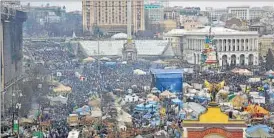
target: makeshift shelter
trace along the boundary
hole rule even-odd
[[[250,105],[246,107],[245,111],[251,114],[261,114],[268,115],[269,113],[269,111],[268,111],[262,107],[258,105]]]
[[[69,138],[79,138],[80,132],[76,130],[73,130],[69,132],[68,137]]]
[[[72,90],[71,87],[63,85],[64,84],[60,84],[55,88],[52,90],[56,93],[65,94],[71,93]]]
[[[144,138],[140,135],[139,135],[134,138]]]
[[[96,107],[100,107],[101,102],[100,101],[102,100],[98,99],[93,99],[89,101],[88,104],[89,106]]]
[[[95,108],[91,111],[91,117],[93,117],[97,118],[102,116],[102,112],[100,108],[97,107]]]
[[[135,95],[126,95],[124,99],[125,102],[134,102],[139,100],[139,97]]]
[[[151,91],[153,93],[159,93],[162,92],[155,87],[153,87]]]
[[[133,74],[138,75],[146,75],[146,71],[145,73],[144,71],[139,69],[135,69],[133,72]]]
[[[55,105],[60,103],[63,104],[67,104],[67,102],[68,98],[61,95],[60,95],[56,97],[48,97],[49,100],[50,98],[51,105]]]
[[[156,96],[152,94],[149,94],[147,95],[148,101],[159,101],[159,98]]]
[[[266,72],[265,75],[274,75],[274,71],[272,70],[270,70]]]
[[[32,124],[33,122],[33,120],[31,119],[25,118],[21,118],[19,122],[21,123],[19,124]]]
[[[175,98],[177,96],[175,94],[168,91],[165,91],[160,94],[160,98]]]
[[[111,59],[106,57],[104,57],[99,60],[103,61],[111,61]]]
[[[88,58],[83,59],[84,64],[85,63],[93,62],[97,59],[95,59],[91,57],[86,57]]]
[[[273,136],[272,136],[268,133],[261,129],[257,129],[257,130],[248,134],[247,133],[247,138],[273,138]]]
[[[252,72],[246,69],[242,69],[236,68],[232,70],[231,71],[231,72],[242,75],[247,75],[248,76],[252,75]]]
[[[91,107],[86,105],[84,105],[84,106],[75,110],[78,114],[83,115],[85,115],[90,114],[91,110]]]
[[[182,100],[181,100],[177,98],[175,99],[173,99],[171,100],[173,104],[178,105],[179,109],[178,107],[179,110],[182,108],[183,104]]]
[[[269,133],[270,131],[270,127],[266,126],[268,125],[263,125],[259,124],[261,125],[256,125],[248,127],[246,130],[247,138],[252,137],[268,138],[270,137]]]
[[[250,83],[254,83],[262,81],[261,80],[261,78],[249,78],[248,81]]]
[[[169,91],[177,93],[181,93],[183,90],[183,70],[179,69],[153,69],[149,72],[151,72],[153,79],[152,78],[152,83],[153,87],[155,87],[161,91],[169,90]]]
[[[241,108],[244,104],[248,102],[249,101],[245,98],[239,95],[236,96],[231,100],[232,104],[233,107],[236,108]]]
[[[158,64],[167,64],[167,62],[160,60],[155,60],[157,61],[153,61],[153,63]]]
[[[31,135],[34,137],[39,138],[43,138],[43,132],[39,131],[35,132]]]

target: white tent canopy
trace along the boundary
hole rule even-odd
[[[83,59],[83,62],[87,63],[88,62],[94,62],[95,60],[95,59],[91,57],[86,57],[88,58]]]
[[[140,75],[146,75],[146,71],[145,73],[144,71],[139,69],[135,69],[133,72],[133,74]]]
[[[48,97],[48,100],[49,98],[51,102],[61,102],[62,104],[66,104],[68,99],[68,98],[61,95],[60,95],[56,97]]]
[[[111,61],[111,59],[106,57],[104,57],[99,60],[103,61]]]

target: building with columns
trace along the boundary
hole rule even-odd
[[[211,31],[214,36],[213,44],[216,45],[219,64],[219,66],[223,66],[228,65],[232,66],[239,65],[258,65],[259,57],[259,53],[258,42],[259,36],[257,32],[249,31],[240,31],[229,29],[222,27],[212,27]],[[178,29],[174,29],[163,35],[165,40],[169,40],[173,48],[176,49],[175,54],[182,57],[185,60],[192,64],[200,64],[201,56],[201,52],[204,48],[205,37],[208,33],[210,28],[211,27],[207,26],[201,29],[191,30]]]

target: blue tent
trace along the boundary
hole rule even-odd
[[[176,92],[178,93],[182,92],[183,84],[183,70],[181,69],[151,69],[150,71],[153,76],[153,85],[158,89],[161,91],[163,91],[168,90],[172,92]]]
[[[271,128],[266,125],[262,125],[261,124],[257,125],[251,126],[246,129],[246,133],[251,133],[257,130],[257,129],[261,129],[266,132],[269,133],[270,129]]]
[[[172,103],[180,105],[184,103],[179,99],[177,97],[176,99],[172,99]]]
[[[136,104],[135,110],[142,111],[146,110],[144,104],[138,104],[137,106]]]
[[[105,66],[112,67],[114,67],[118,64],[115,62],[105,62]]]
[[[84,106],[75,110],[77,113],[81,115],[89,113],[91,111],[91,107],[89,106]]]

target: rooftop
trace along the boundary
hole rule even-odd
[[[80,41],[80,47],[84,53],[88,56],[97,56],[98,51],[98,47],[100,51],[99,52],[101,56],[122,56],[122,50],[123,46],[126,42],[126,40],[113,40],[111,41]],[[170,45],[168,41],[166,40],[134,40],[138,53],[139,56],[174,56],[174,54]],[[99,43],[99,47],[98,45]]]
[[[191,30],[179,29],[174,29],[170,31],[163,35],[165,35],[165,36],[182,35],[187,35],[191,34],[204,35],[208,34],[210,27],[211,26],[205,26],[204,28],[200,29]],[[257,35],[259,34],[255,31],[240,31],[226,28],[222,27],[212,27],[212,29],[211,30],[213,34],[218,35],[226,35],[233,34],[237,35],[246,34]]]

